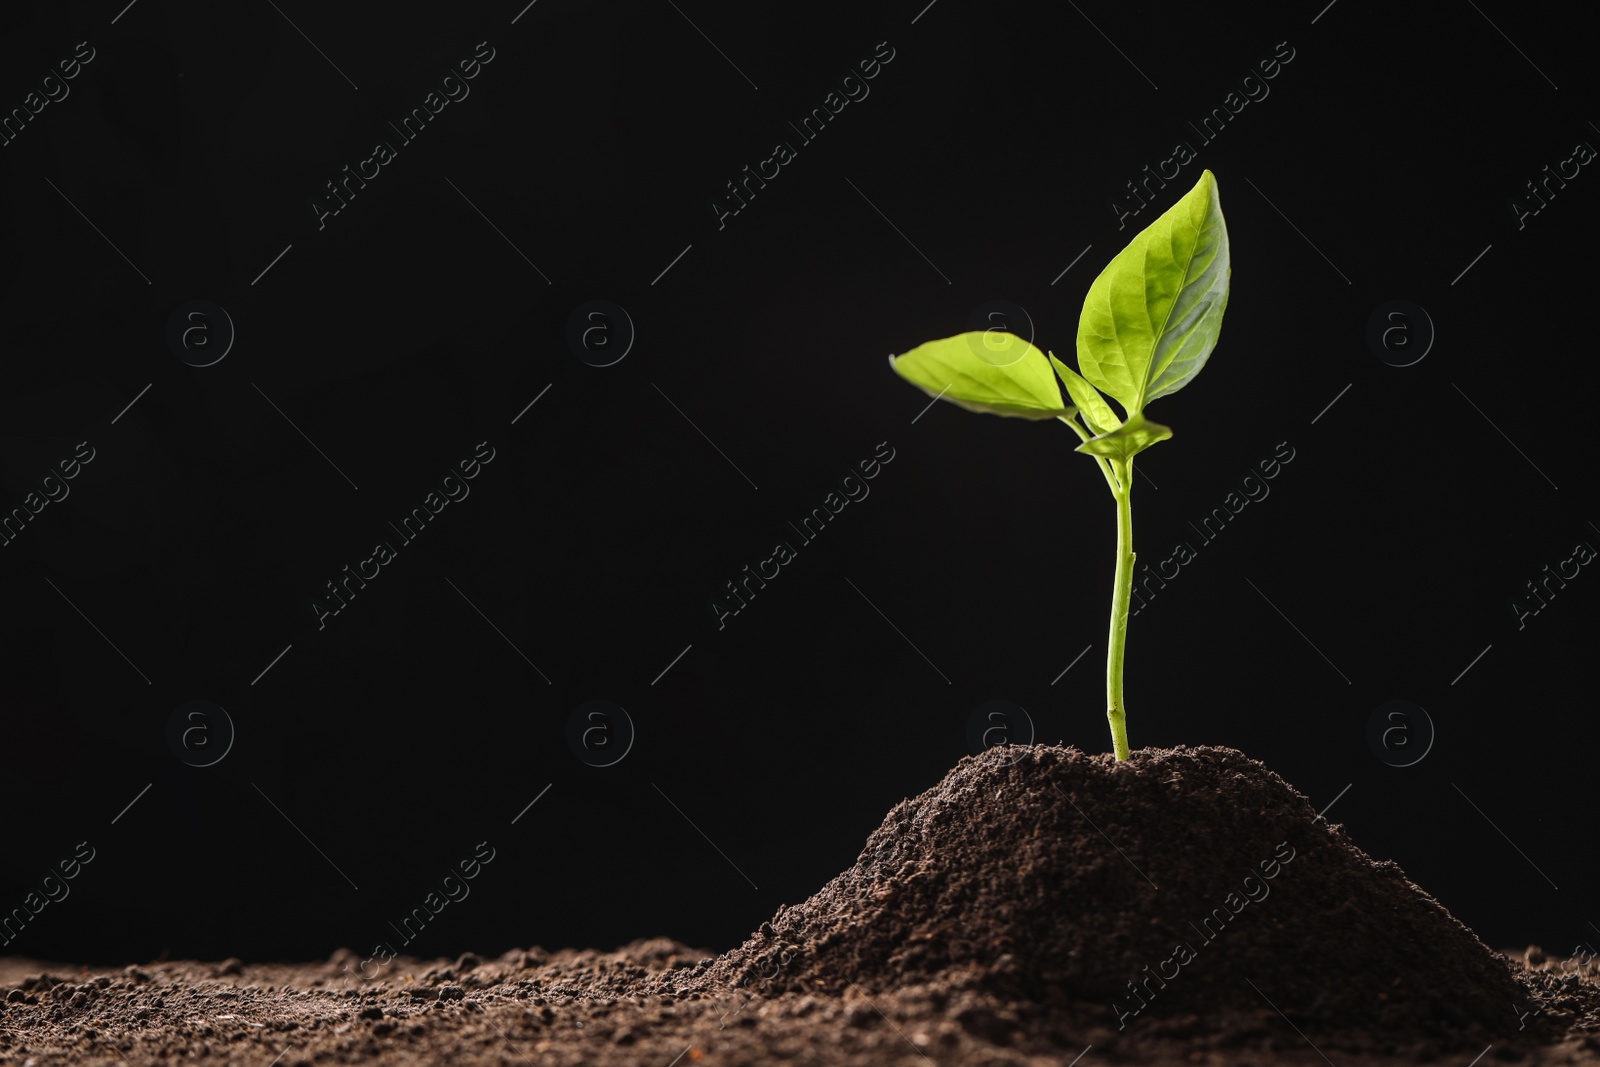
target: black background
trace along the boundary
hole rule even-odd
[[[1141,457],[1133,514],[1142,563],[1156,561],[1282,441],[1296,458],[1132,623],[1127,667],[1133,745],[1223,744],[1257,756],[1323,808],[1375,855],[1392,859],[1495,947],[1600,941],[1593,848],[1593,621],[1600,583],[1588,567],[1520,631],[1508,598],[1599,533],[1591,473],[1595,177],[1588,166],[1519,231],[1510,198],[1596,132],[1588,39],[1559,16],[1488,1],[1408,11],[1360,0],[1215,5],[815,4],[492,3],[409,7],[97,2],[9,6],[0,39],[0,107],[13,108],[83,39],[97,55],[1,154],[0,446],[8,511],[84,439],[96,457],[0,554],[4,637],[0,907],[8,911],[83,840],[97,856],[5,951],[54,959],[317,958],[344,944],[365,953],[481,840],[496,857],[407,951],[601,946],[662,934],[721,950],[846,867],[889,806],[934,784],[965,751],[968,714],[990,698],[1022,704],[1043,740],[1106,751],[1103,669],[1115,510],[1066,428],[935,406],[888,370],[885,356],[958,331],[991,298],[1027,308],[1040,346],[1069,354],[1084,290],[1110,257],[1209,168],[1217,175],[1233,248],[1232,295],[1218,349],[1198,380],[1150,410],[1176,437]],[[496,455],[457,502],[320,631],[310,603],[482,440]],[[720,630],[710,601],[883,441],[896,457],[799,558]],[[481,40],[496,58],[320,231],[310,202]],[[721,230],[710,202],[885,40],[895,58]],[[586,767],[566,745],[567,716],[591,698],[626,707],[638,738],[617,766]],[[1420,364],[1389,367],[1365,343],[1367,316],[1392,298],[1426,307],[1439,337]],[[167,717],[194,698],[223,705],[238,731],[226,760],[197,770],[167,749]],[[1372,709],[1398,697],[1426,707],[1438,737],[1417,766],[1387,767],[1365,741]],[[591,298],[625,306],[638,337],[621,363],[594,368],[568,350],[567,316]],[[164,339],[173,308],[198,298],[226,307],[238,337],[220,364],[189,367]],[[1187,128],[1285,40],[1295,56],[1210,145]],[[1182,138],[1200,155],[1120,231],[1111,200]]]

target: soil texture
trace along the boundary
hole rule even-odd
[[[1392,863],[1372,860],[1275,773],[1238,752],[1221,748],[1144,749],[1125,762],[1055,746],[995,749],[963,760],[935,788],[895,806],[854,863],[803,904],[783,907],[742,945],[719,956],[664,939],[636,942],[615,952],[515,950],[494,959],[394,960],[370,980],[347,949],[318,964],[164,962],[106,969],[0,958],[0,1061],[24,1064],[279,1063],[599,1064],[603,1067],[759,1064],[1191,1064],[1600,1063],[1600,966],[1528,950],[1515,956],[1492,951]]]

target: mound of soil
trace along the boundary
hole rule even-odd
[[[783,909],[742,946],[718,957],[665,939],[636,942],[615,952],[514,950],[496,959],[394,960],[369,979],[348,949],[311,964],[170,961],[102,970],[0,957],[0,1061],[36,1067],[182,1063],[548,1065],[612,1067],[866,1067],[870,1065],[1019,1067],[1110,1062],[1176,1067],[1262,1064],[1348,1067],[1399,1067],[1462,1046],[1461,1064],[1518,1061],[1533,1067],[1600,1064],[1600,962],[1552,959],[1533,947],[1517,960],[1490,951],[1391,863],[1374,862],[1279,777],[1236,751],[1211,747],[1139,751],[1124,763],[1055,746],[990,752],[963,760],[937,787],[893,809],[852,866],[803,904]]]
[[[936,788],[894,807],[854,864],[802,905],[783,909],[752,938],[696,975],[704,984],[837,994],[854,985],[872,993],[933,981],[1027,1003],[1098,1006],[1109,1029],[1186,1033],[1229,1012],[1279,1011],[1316,1044],[1348,1048],[1412,1046],[1470,1047],[1518,1030],[1517,1005],[1529,1000],[1501,958],[1390,862],[1374,862],[1338,827],[1319,819],[1309,801],[1261,763],[1227,748],[1145,749],[1124,762],[1063,747],[1038,747],[994,750],[962,760]]]

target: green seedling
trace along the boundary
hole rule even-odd
[[[1107,658],[1107,711],[1116,759],[1129,758],[1123,678],[1127,625],[1136,555],[1133,550],[1131,508],[1134,455],[1173,435],[1169,427],[1145,418],[1145,405],[1184,387],[1198,375],[1216,345],[1228,299],[1231,273],[1229,243],[1215,176],[1207,169],[1193,188],[1119,252],[1089,287],[1081,312],[1076,344],[1079,372],[1021,338],[1001,330],[974,331],[926,343],[889,360],[894,371],[929,394],[971,411],[1035,420],[1055,419],[1072,428],[1083,441],[1075,450],[1090,455],[1103,474],[1117,507],[1117,551]],[[1116,400],[1125,414],[1119,419],[1105,397]],[[1057,376],[1071,402],[1063,399]]]

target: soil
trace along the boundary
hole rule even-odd
[[[1062,747],[1036,746],[964,758],[938,786],[893,808],[853,865],[803,904],[782,908],[741,946],[719,956],[664,939],[635,942],[615,952],[516,950],[495,959],[395,960],[369,981],[348,949],[318,964],[164,962],[108,970],[0,959],[0,1061],[29,1065],[187,1062],[257,1064],[387,1063],[652,1065],[825,1064],[1191,1064],[1600,1063],[1600,967],[1595,962],[1493,952],[1391,863],[1374,861],[1279,777],[1239,752],[1220,748],[1141,749],[1124,763]]]

